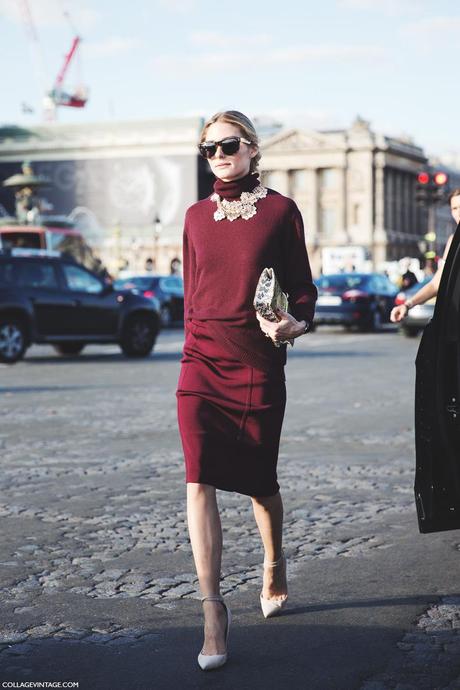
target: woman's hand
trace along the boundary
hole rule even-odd
[[[438,267],[435,274],[431,280],[414,294],[407,301],[410,308],[417,305],[426,303],[429,300],[437,296],[445,262],[447,258],[451,244],[453,239],[453,235],[450,235],[446,244],[442,259],[438,263]],[[390,317],[391,322],[395,323],[399,322],[407,316],[408,310],[407,306],[403,304],[392,309]]]
[[[280,321],[274,322],[270,321],[261,316],[256,312],[257,318],[262,331],[275,342],[296,338],[305,333],[306,321],[298,321],[290,314],[280,309],[276,309],[276,313]]]
[[[391,322],[396,323],[401,321],[406,317],[409,310],[408,309],[404,303],[393,308],[391,312],[390,317]]]

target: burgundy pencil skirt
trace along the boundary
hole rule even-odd
[[[270,496],[278,493],[277,466],[280,437],[286,402],[286,393],[284,367],[280,367],[269,373],[247,366],[232,357],[202,321],[188,321],[189,329],[185,341],[177,390],[178,425],[184,453],[187,482],[208,484],[220,489],[253,496]]]

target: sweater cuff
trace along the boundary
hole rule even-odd
[[[303,320],[311,324],[313,320],[314,312],[314,305],[304,304],[298,304],[293,307],[291,313],[298,322]]]

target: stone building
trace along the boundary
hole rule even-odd
[[[378,268],[383,262],[421,254],[418,243],[426,232],[426,211],[416,204],[415,193],[417,173],[425,166],[427,160],[422,149],[411,142],[374,133],[366,121],[358,118],[348,130],[306,132],[299,130],[283,131],[263,142],[261,164],[262,178],[265,184],[295,199],[303,215],[306,228],[307,243],[314,273],[320,273],[323,248],[351,246],[364,248],[373,266]]]

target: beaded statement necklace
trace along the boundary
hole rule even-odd
[[[219,221],[226,218],[230,221],[234,221],[240,217],[247,221],[257,213],[256,204],[257,200],[267,197],[267,189],[259,184],[252,192],[242,192],[240,198],[232,201],[227,199],[222,199],[216,192],[209,198],[217,203],[217,209],[214,213],[214,220]]]

